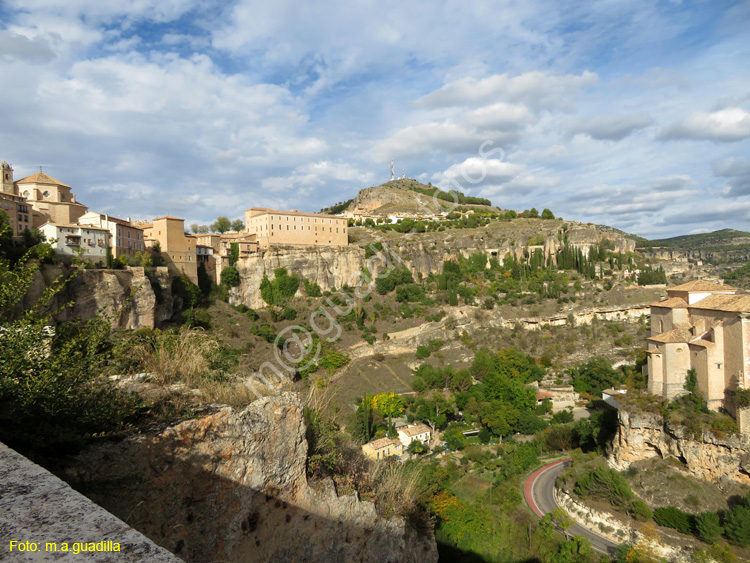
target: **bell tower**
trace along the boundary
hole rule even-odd
[[[2,193],[16,194],[15,193],[13,175],[13,170],[10,164],[3,160],[0,164],[0,178],[2,189]]]

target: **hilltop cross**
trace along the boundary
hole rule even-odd
[[[391,177],[390,181],[394,181],[395,177],[394,168],[394,159],[392,158],[390,167]]]

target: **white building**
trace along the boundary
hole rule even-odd
[[[109,231],[113,257],[118,258],[123,255],[134,257],[137,252],[145,252],[144,234],[142,229],[132,225],[129,217],[125,220],[116,218],[108,215],[95,212],[87,212],[79,218],[78,223],[81,225],[89,225],[106,229]]]
[[[64,224],[48,223],[38,227],[57,254],[70,257],[79,256],[86,261],[107,263],[107,250],[110,235],[108,229],[85,225]],[[82,253],[77,249],[83,249]]]
[[[403,426],[397,429],[399,439],[404,447],[408,447],[411,442],[418,440],[425,444],[429,444],[431,433],[430,428],[424,424],[418,424],[416,425]]]

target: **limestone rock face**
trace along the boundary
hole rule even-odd
[[[728,478],[738,482],[750,485],[750,437],[732,435],[720,438],[707,431],[698,439],[687,435],[682,426],[672,425],[664,423],[660,415],[649,413],[632,413],[625,409],[620,409],[618,431],[613,444],[613,451],[609,460],[610,464],[619,470],[625,469],[633,462],[658,456],[662,458],[675,457],[684,463],[687,471],[696,477],[715,482]]]
[[[52,307],[60,311],[54,316],[57,323],[77,319],[88,320],[99,314],[105,314],[111,321],[113,328],[137,329],[142,328],[153,328],[159,323],[172,317],[174,312],[173,299],[170,291],[172,279],[166,268],[155,268],[154,279],[156,283],[152,286],[151,280],[146,276],[142,266],[120,270],[86,269],[78,271],[59,293]],[[36,301],[49,286],[59,277],[66,278],[71,276],[71,270],[62,264],[45,266],[36,272],[33,285],[25,299],[25,307],[29,306]],[[65,307],[69,302],[71,306]]]
[[[240,274],[241,283],[239,287],[232,289],[230,296],[230,305],[242,304],[254,308],[261,308],[267,306],[260,295],[260,285],[265,274],[270,279],[274,279],[274,269],[285,267],[290,274],[294,273],[304,279],[317,283],[323,291],[335,288],[341,288],[344,284],[354,285],[359,278],[364,263],[364,250],[354,246],[346,247],[307,247],[303,248],[281,247],[263,250],[239,261],[236,266]]]
[[[99,447],[80,455],[68,471],[67,478],[93,500],[187,562],[226,561],[357,561],[426,562],[438,561],[433,532],[419,533],[398,516],[386,519],[378,515],[372,503],[360,501],[356,495],[338,497],[332,485],[319,490],[309,487],[306,478],[306,444],[302,407],[296,395],[287,393],[258,400],[240,412],[225,406],[202,418],[186,421],[154,433]]]

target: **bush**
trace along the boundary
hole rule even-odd
[[[250,332],[255,335],[259,336],[267,341],[267,342],[272,343],[276,340],[276,334],[275,330],[272,326],[265,322],[262,326],[255,326],[250,329]]]
[[[321,288],[316,282],[312,282],[307,279],[303,280],[306,293],[308,297],[321,297],[322,295]]]
[[[529,435],[536,433],[547,428],[547,424],[544,420],[528,411],[524,411],[520,414],[516,429],[519,433]]]
[[[574,487],[574,492],[580,496],[586,498],[595,498],[607,501],[613,506],[623,508],[629,506],[634,496],[625,478],[617,472],[607,467],[602,466],[593,470],[579,478]]]
[[[210,317],[207,311],[199,309],[189,309],[182,312],[181,314],[184,324],[190,328],[197,328],[210,329]]]
[[[274,270],[275,277],[272,282],[265,275],[260,285],[261,296],[268,305],[282,306],[297,293],[300,283],[300,279],[295,276],[289,276],[285,268],[278,268]]]
[[[741,546],[746,546],[750,545],[750,506],[741,504],[734,507],[725,514],[724,527],[725,535],[731,543]]]
[[[720,538],[724,531],[724,529],[720,524],[719,516],[713,512],[708,511],[696,515],[694,519],[694,526],[697,537],[703,541],[710,544],[716,543]]]
[[[653,514],[653,518],[656,523],[663,526],[672,528],[686,535],[691,535],[693,527],[692,522],[692,516],[676,507],[661,507],[654,510]]]
[[[291,307],[285,306],[282,311],[281,315],[283,319],[288,320],[292,320],[296,319],[297,315],[297,311]]]
[[[425,298],[425,292],[423,287],[413,283],[408,284],[397,287],[396,292],[396,300],[400,302],[413,302],[420,301]]]
[[[428,358],[431,354],[431,353],[430,349],[426,346],[421,345],[417,347],[416,352],[416,358],[419,359],[424,359]]]
[[[574,418],[572,411],[566,409],[557,413],[552,416],[551,423],[554,424],[563,424],[573,422]]]
[[[240,276],[238,270],[232,266],[228,266],[221,270],[221,284],[228,287],[235,287],[240,285]]]
[[[639,499],[634,499],[631,503],[628,511],[634,519],[644,522],[649,521],[653,517],[653,513],[649,507],[646,503]]]

